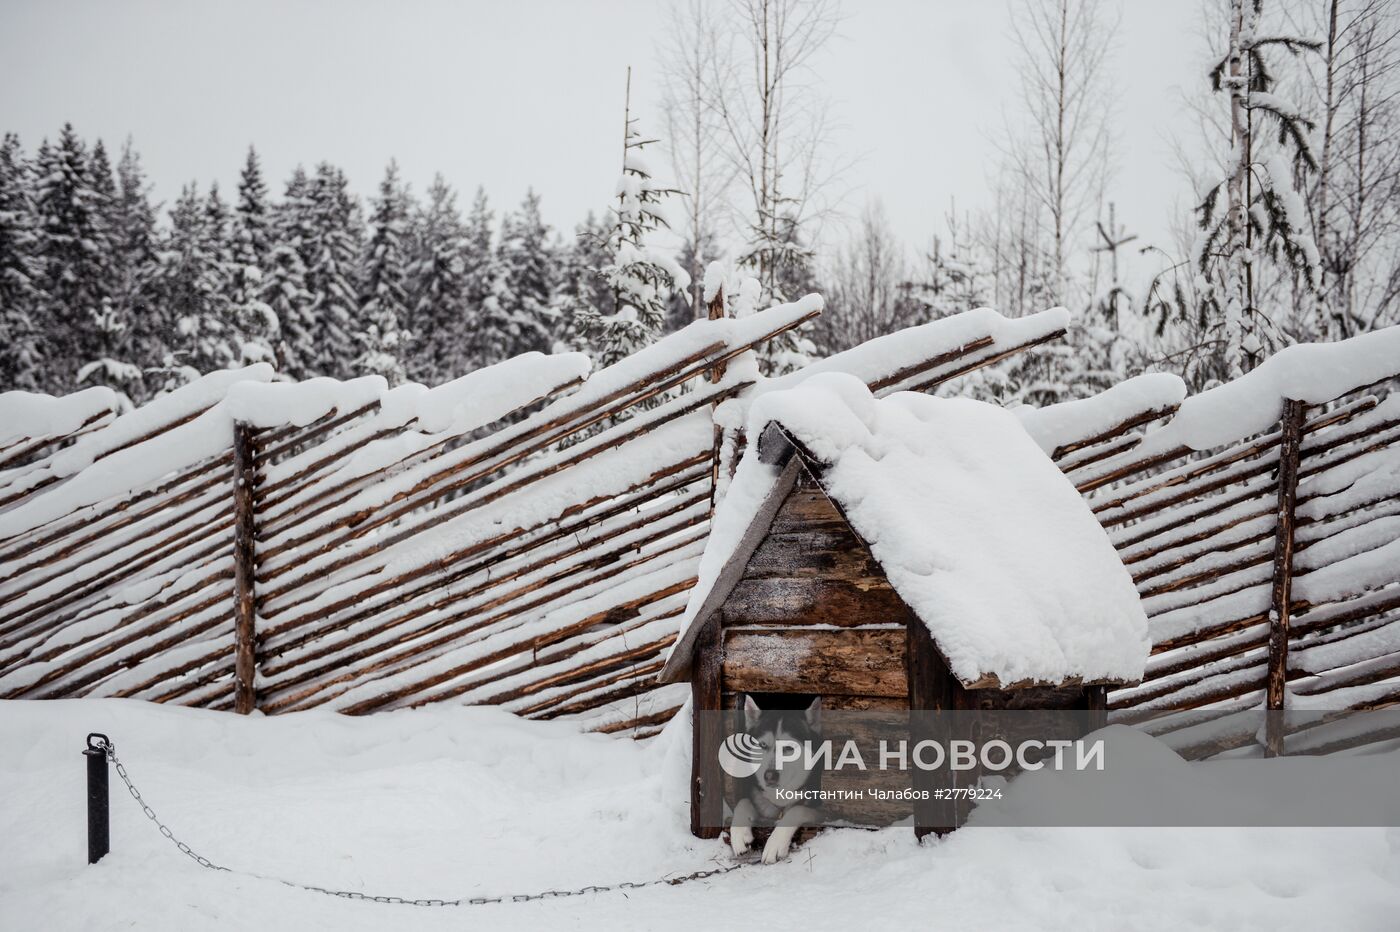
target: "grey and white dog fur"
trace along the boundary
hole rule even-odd
[[[757,820],[775,821],[775,826],[765,846],[762,857],[763,863],[772,864],[787,857],[795,834],[802,825],[817,821],[820,814],[815,808],[801,804],[794,805],[778,796],[780,790],[791,792],[809,788],[818,781],[820,771],[809,769],[801,758],[778,765],[776,757],[778,741],[819,742],[821,702],[819,696],[804,711],[761,710],[751,697],[746,697],[744,711],[745,731],[760,742],[764,755],[761,766],[753,776],[741,781],[740,797],[735,805],[730,830],[730,843],[733,854],[738,857],[747,852],[753,843],[753,825]]]

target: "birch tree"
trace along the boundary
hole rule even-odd
[[[667,43],[661,57],[666,134],[673,176],[684,197],[678,199],[685,225],[677,230],[686,240],[682,252],[685,268],[692,282],[700,283],[705,266],[715,258],[715,240],[735,177],[734,162],[725,156],[725,129],[716,100],[714,63],[723,56],[724,35],[715,6],[702,0],[689,0],[672,8]],[[692,320],[707,314],[701,290],[694,288],[686,295]]]
[[[1300,334],[1301,338],[1338,339],[1400,319],[1400,95],[1400,9],[1385,0],[1330,0],[1306,6],[1299,28],[1322,36],[1321,54],[1308,57],[1303,92],[1319,116],[1315,139],[1318,168],[1309,192],[1308,207],[1320,260],[1320,283],[1312,303],[1313,318]]]
[[[874,338],[919,323],[926,310],[915,297],[906,254],[889,223],[882,203],[876,200],[868,203],[862,213],[856,234],[837,254],[823,280],[827,283],[828,310],[818,319],[814,337],[825,353],[839,352]]]
[[[1079,241],[1094,213],[1110,167],[1112,142],[1107,63],[1118,25],[1106,16],[1099,0],[1018,0],[1012,11],[1012,31],[1018,50],[1022,123],[1009,125],[1004,158],[1036,209],[1044,212],[1052,303],[1069,305],[1081,296],[1072,292],[1070,269],[1083,244]]]
[[[797,298],[811,287],[816,223],[829,208],[824,197],[840,169],[828,159],[825,144],[829,129],[827,101],[817,91],[812,76],[815,58],[835,33],[840,15],[836,0],[735,0],[734,14],[740,24],[740,32],[714,59],[711,68],[714,105],[724,132],[727,152],[746,201],[740,225],[746,243],[738,260],[760,283],[760,306]],[[770,375],[799,367],[815,349],[802,333],[794,329],[769,342],[761,352]]]

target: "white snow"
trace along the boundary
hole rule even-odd
[[[235,370],[219,370],[200,377],[176,390],[124,414],[99,430],[83,436],[70,446],[58,452],[35,468],[15,471],[22,474],[10,482],[7,491],[16,492],[55,479],[65,479],[86,471],[96,462],[118,451],[127,455],[126,460],[137,460],[147,474],[154,467],[158,476],[195,460],[177,459],[176,464],[162,470],[163,461],[141,462],[141,457],[132,457],[132,445],[155,432],[207,410],[222,400],[233,385],[248,381],[269,381],[274,375],[271,365],[261,364]],[[110,494],[140,487],[118,483]],[[112,485],[109,476],[100,483],[104,489]],[[65,492],[77,482],[69,482],[61,488]],[[0,529],[0,536],[19,532]],[[44,498],[54,498],[56,493],[50,492]]]
[[[1071,314],[1063,308],[1054,308],[1020,318],[1009,319],[990,308],[983,307],[939,319],[872,339],[856,347],[815,361],[787,375],[763,381],[739,398],[724,402],[716,412],[716,422],[727,428],[738,427],[747,422],[750,405],[764,393],[789,389],[816,375],[834,372],[852,374],[867,384],[888,381],[885,391],[913,385],[932,374],[923,371],[905,378],[889,381],[905,370],[990,336],[992,344],[981,352],[990,353],[1004,351],[1051,334],[1068,326]]]
[[[992,808],[977,812],[974,825],[918,846],[908,828],[824,832],[780,865],[748,867],[698,883],[499,905],[428,908],[345,901],[243,874],[204,870],[164,839],[112,775],[112,852],[96,866],[86,866],[83,737],[94,730],[110,734],[135,783],[177,837],[222,866],[334,888],[417,897],[500,895],[650,879],[730,864],[721,842],[695,840],[686,829],[690,734],[683,715],[658,739],[642,743],[579,733],[563,724],[522,721],[496,708],[440,708],[358,718],[320,712],[253,718],[119,700],[0,703],[0,833],[0,926],[62,930],[346,929],[704,929],[727,923],[809,929],[925,927],[934,914],[939,927],[1067,929],[1391,929],[1400,892],[1400,829],[1003,828]],[[1110,762],[1122,747],[1135,752],[1135,763],[1079,790],[1046,771],[1008,786],[1004,819],[1034,806],[1071,804],[1088,793],[1156,794],[1181,807],[1249,805],[1261,799],[1260,782],[1294,793],[1335,787],[1336,759],[1185,763],[1151,739],[1115,728],[1104,733]],[[1364,774],[1394,773],[1396,754],[1354,759]]]
[[[1167,411],[1181,404],[1187,393],[1186,385],[1178,376],[1168,373],[1150,373],[1130,378],[1088,398],[1042,407],[1022,406],[1012,409],[1028,432],[1046,453],[1051,453],[1060,446],[1081,441],[1102,434],[1135,416],[1153,411]]]
[[[819,480],[882,565],[904,601],[926,623],[954,671],[966,683],[990,673],[1006,684],[1026,679],[1058,681],[1071,676],[1130,681],[1141,677],[1148,652],[1147,622],[1133,584],[1106,535],[1075,489],[1009,412],[990,404],[904,392],[877,400],[855,376],[829,372],[807,378],[795,388],[761,395],[750,410],[748,436],[757,437],[775,420],[827,466]],[[718,513],[685,620],[690,625],[773,480],[773,469],[758,462],[756,444],[750,445]]]
[[[721,261],[711,261],[705,268],[702,287],[702,297],[706,304],[712,301],[719,290],[724,284],[729,272],[725,263]]]
[[[114,412],[120,409],[120,399],[116,392],[104,385],[61,396],[21,391],[0,392],[0,445],[18,438],[36,439],[70,434],[77,430],[89,419],[110,411]]]
[[[303,427],[334,411],[346,413],[374,402],[387,390],[387,382],[382,376],[371,375],[344,381],[323,377],[312,378],[297,382],[244,383],[231,390],[225,400],[224,410],[233,419],[261,429],[289,425]]]
[[[1327,403],[1353,390],[1400,374],[1400,325],[1373,331],[1336,343],[1299,344],[1282,349],[1246,375],[1186,399],[1171,423],[1150,435],[1156,449],[1165,449],[1174,442],[1198,450],[1206,450],[1272,429],[1280,419],[1285,399],[1315,404]]]
[[[359,475],[390,465],[429,443],[424,434],[448,429],[470,431],[587,374],[590,362],[580,353],[552,355],[529,353],[431,389],[409,384],[390,390],[382,376],[372,375],[345,381],[319,377],[299,382],[272,382],[273,369],[267,364],[214,372],[121,417],[18,478],[13,488],[30,487],[51,477],[68,481],[0,515],[0,537],[21,533],[117,495],[126,494],[230,450],[235,420],[259,427],[304,426],[333,413],[344,414],[377,403],[390,405],[386,414],[357,427],[355,436],[416,420],[421,430],[366,447],[345,465],[348,475]],[[268,472],[271,479],[280,478],[325,451],[312,450]],[[149,433],[192,415],[198,415],[147,440]]]

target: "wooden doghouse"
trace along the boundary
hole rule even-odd
[[[1146,619],[1129,576],[1088,506],[1011,413],[990,404],[907,394],[876,400],[854,378],[826,375],[758,399],[748,423],[760,436],[740,464],[712,523],[712,533],[678,641],[660,675],[664,683],[691,680],[694,712],[739,708],[745,695],[800,704],[820,695],[824,710],[1103,709],[1106,686],[1138,681],[1148,654]],[[721,717],[695,715],[691,829],[699,837],[716,837],[722,814],[722,789],[716,763]]]

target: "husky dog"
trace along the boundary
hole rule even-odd
[[[757,739],[763,751],[762,763],[756,773],[740,782],[740,797],[734,808],[730,831],[730,845],[735,856],[744,855],[753,843],[752,825],[760,819],[776,821],[775,826],[764,848],[762,859],[765,864],[772,864],[787,857],[798,827],[817,820],[819,814],[815,808],[779,798],[779,790],[792,792],[817,787],[821,771],[808,770],[803,759],[777,764],[776,749],[779,740],[816,743],[820,741],[820,697],[804,711],[763,711],[750,696],[745,698],[744,716],[746,733]]]

